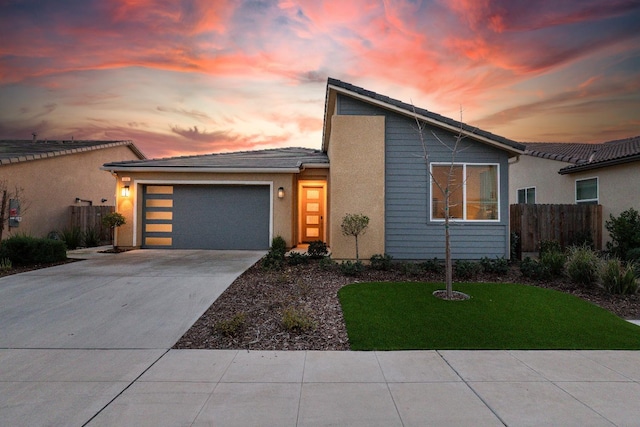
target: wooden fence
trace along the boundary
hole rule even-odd
[[[602,205],[546,204],[515,204],[510,206],[510,222],[511,232],[519,234],[519,254],[525,252],[537,252],[541,241],[551,240],[559,242],[563,248],[577,243],[581,243],[586,239],[591,239],[596,250],[602,250]]]
[[[78,227],[84,234],[89,230],[94,230],[98,232],[101,240],[105,244],[111,244],[113,241],[113,232],[111,228],[103,226],[102,219],[105,215],[114,211],[114,206],[70,206],[71,220],[69,225],[73,228]]]

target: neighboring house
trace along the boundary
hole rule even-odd
[[[334,259],[346,259],[355,257],[354,238],[342,235],[340,225],[346,213],[362,213],[370,217],[369,229],[359,238],[361,258],[386,253],[403,260],[444,258],[444,227],[441,192],[432,189],[415,117],[426,124],[423,136],[428,146],[430,166],[436,176],[449,168],[453,155],[434,136],[451,145],[460,133],[464,137],[461,150],[456,155],[455,177],[466,185],[456,195],[458,202],[452,212],[458,219],[452,228],[453,256],[459,259],[476,259],[486,256],[509,256],[508,168],[510,158],[523,153],[524,146],[512,141],[338,80],[328,79],[322,149],[289,148],[126,162],[107,163],[102,167],[118,176],[117,208],[129,221],[117,230],[117,246],[158,248],[267,249],[273,237],[280,235],[292,246],[320,239],[330,246]]]
[[[15,191],[19,188],[20,210],[15,212],[21,221],[12,220],[10,228],[6,222],[2,238],[18,233],[37,237],[44,237],[53,231],[59,231],[69,226],[71,205],[115,205],[114,177],[100,168],[105,162],[144,159],[144,155],[139,151],[131,141],[38,141],[34,140],[0,140],[0,182],[4,183],[10,195],[15,195]]]
[[[606,242],[609,238],[604,225],[610,214],[615,216],[632,207],[640,211],[640,136],[620,140],[616,140],[598,144],[574,143],[527,143],[525,154],[510,165],[510,184],[509,199],[513,203],[562,204],[577,204],[586,203],[603,205],[603,237]]]

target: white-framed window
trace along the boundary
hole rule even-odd
[[[438,221],[445,220],[445,196],[443,191],[446,187],[447,179],[451,173],[449,187],[450,191],[449,216],[452,220],[463,221],[500,221],[499,202],[500,189],[499,164],[453,163],[430,163],[431,177],[431,220]]]
[[[575,186],[576,204],[599,204],[599,185],[597,176],[592,178],[582,179],[575,181]]]
[[[517,190],[517,204],[536,204],[536,187],[529,187],[527,188],[522,188]]]

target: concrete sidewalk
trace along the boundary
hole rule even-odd
[[[0,388],[10,383],[22,393],[0,403],[0,425],[82,425],[90,419],[89,426],[344,426],[502,426],[554,425],[571,426],[637,426],[640,419],[640,351],[411,351],[389,352],[301,352],[222,350],[48,350],[0,350],[0,359],[6,368],[0,375]],[[29,370],[11,372],[11,361],[30,357]],[[72,367],[82,358],[85,371],[79,372]]]

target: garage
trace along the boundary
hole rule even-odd
[[[264,250],[269,248],[270,236],[271,189],[269,185],[250,185],[228,184],[204,185],[148,184],[142,186],[143,198],[143,240],[142,248],[199,249],[228,250]]]

